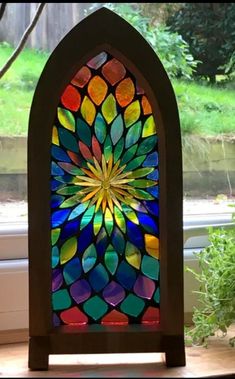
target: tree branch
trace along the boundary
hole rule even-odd
[[[4,14],[7,3],[1,3],[0,12],[0,22]]]
[[[45,3],[40,3],[35,13],[34,17],[32,21],[28,27],[25,31],[18,45],[6,63],[2,68],[0,71],[0,79],[2,78],[4,74],[5,74],[22,50],[30,34],[37,23],[44,7],[47,4]]]

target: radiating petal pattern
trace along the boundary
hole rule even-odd
[[[53,325],[83,325],[89,323],[100,323],[104,325],[136,323],[159,323],[160,288],[159,221],[159,202],[158,141],[156,123],[151,106],[143,88],[138,85],[132,73],[116,58],[106,51],[101,51],[80,68],[62,93],[52,127],[51,146],[51,270],[51,290],[53,314]]]

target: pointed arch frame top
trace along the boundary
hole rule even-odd
[[[29,354],[29,367],[33,369],[48,368],[48,354],[127,352],[165,352],[167,366],[185,365],[184,350],[183,317],[183,238],[182,215],[182,164],[180,128],[178,110],[174,92],[169,79],[160,61],[150,46],[133,27],[120,17],[106,8],[102,8],[84,19],[67,34],[52,53],[40,77],[34,96],[30,114],[28,140],[28,204],[29,226],[29,333],[30,337]],[[105,327],[101,325],[89,325],[78,331],[75,327],[67,326],[53,328],[52,323],[51,295],[50,204],[50,149],[53,123],[60,97],[69,81],[86,62],[101,51],[107,51],[122,62],[135,76],[140,84],[144,88],[152,106],[154,117],[158,121],[160,189],[159,201],[160,209],[159,221],[161,266],[160,270],[161,312],[160,326],[129,325],[124,327]],[[101,332],[103,340],[100,344]]]

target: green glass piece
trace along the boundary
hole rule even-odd
[[[146,155],[141,155],[143,156],[140,156],[136,158],[135,158],[128,163],[124,170],[125,172],[127,171],[131,171],[138,167],[142,164],[146,157]]]
[[[148,117],[144,124],[142,135],[143,138],[148,137],[156,133],[156,128],[153,116],[152,115]]]
[[[84,272],[86,273],[91,270],[93,266],[94,266],[96,262],[97,256],[96,248],[95,248],[94,244],[91,244],[85,251],[82,258],[82,264]]]
[[[139,221],[137,217],[135,212],[129,207],[125,205],[123,205],[123,210],[127,218],[132,222],[138,225],[139,223]]]
[[[106,123],[103,117],[100,113],[98,113],[95,120],[95,133],[97,138],[100,143],[103,143],[105,139],[106,135]]]
[[[143,300],[136,296],[132,294],[129,294],[126,298],[121,304],[121,307],[120,307],[123,312],[131,316],[136,317],[141,313],[144,307],[145,303]]]
[[[132,199],[126,198],[125,200],[128,205],[139,212],[146,213],[148,213],[147,209],[143,206],[143,204],[138,201],[134,199]]]
[[[59,250],[57,246],[54,246],[52,249],[52,268],[55,268],[59,262]]]
[[[142,260],[141,267],[142,273],[152,279],[157,280],[159,279],[159,261],[156,259],[152,257],[145,255],[144,256]]]
[[[112,143],[110,137],[111,136],[107,136],[104,144],[104,154],[106,161],[107,162],[111,156],[112,154]]]
[[[130,188],[129,187],[128,192],[136,198],[138,199],[145,200],[153,200],[154,198],[151,194],[145,191],[140,189]]]
[[[124,154],[121,161],[120,165],[124,165],[125,164],[131,160],[135,154],[138,146],[138,144],[136,144],[134,145],[127,150]]]
[[[113,228],[113,217],[111,212],[108,207],[107,209],[106,207],[105,216],[104,214],[105,226],[107,231],[109,235],[111,235]]]
[[[112,93],[106,98],[106,99],[103,103],[101,108],[102,112],[103,115],[107,123],[109,124],[113,121],[117,114],[116,103],[116,101]]]
[[[58,165],[64,170],[68,173],[72,175],[84,175],[83,171],[78,168],[78,167],[73,164],[65,162],[58,162]],[[62,179],[63,181],[63,177],[62,175]]]
[[[115,206],[114,209],[114,216],[116,223],[122,231],[124,234],[126,231],[126,226],[125,219],[121,211]]]
[[[73,237],[69,239],[62,245],[60,252],[60,263],[63,264],[65,263],[72,258],[75,254],[77,250],[77,238],[75,237]]]
[[[151,187],[155,185],[156,185],[156,181],[143,179],[137,179],[139,180],[134,180],[131,182],[129,184],[134,187],[141,188],[146,188]]]
[[[78,193],[81,188],[81,187],[74,185],[76,186],[67,186],[60,189],[55,192],[62,195],[73,195]]]
[[[77,142],[75,138],[72,133],[64,128],[58,128],[58,131],[60,139],[61,144],[67,149],[76,153],[78,152],[78,147]]]
[[[53,310],[61,310],[69,308],[71,305],[71,299],[69,293],[67,289],[63,289],[52,293],[52,300]]]
[[[115,274],[118,264],[118,255],[111,244],[110,244],[107,249],[104,258],[105,264],[110,273],[113,275]]]
[[[84,214],[81,220],[80,229],[81,230],[90,222],[93,216],[95,209],[95,205],[91,206],[93,207],[88,208],[86,212]]]
[[[75,130],[75,122],[73,114],[70,111],[59,107],[57,111],[57,113],[58,119],[61,125],[65,127],[65,128],[74,132]]]
[[[103,214],[101,210],[99,209],[97,213],[95,215],[93,224],[94,234],[96,235],[98,234],[100,229],[102,225],[103,218]]]
[[[155,148],[156,148],[157,138],[156,136],[152,136],[145,139],[141,142],[137,151],[137,155],[147,154],[149,152]]]
[[[124,138],[122,137],[117,144],[114,150],[114,163],[116,163],[116,162],[120,157],[122,153],[124,146]]]
[[[76,124],[76,128],[77,134],[82,142],[84,142],[86,145],[90,147],[91,145],[91,129],[89,125],[88,127],[88,124],[82,120],[83,119],[78,118]]]
[[[80,200],[84,195],[80,193],[77,194],[67,199],[58,207],[61,208],[66,208],[71,207],[79,203],[80,201]]]
[[[140,136],[141,132],[142,125],[141,121],[140,121],[131,126],[131,127],[128,131],[126,137],[125,147],[128,148],[137,142]]]
[[[132,244],[131,243],[127,241],[125,253],[125,256],[128,263],[137,269],[139,269],[141,264],[141,254],[137,247]]]
[[[52,229],[51,232],[51,244],[54,245],[55,245],[56,241],[57,242],[60,235],[60,233],[61,229],[59,228],[54,228],[56,229]]]
[[[84,312],[91,317],[96,321],[100,318],[106,313],[108,309],[108,305],[98,296],[95,296],[91,298],[84,303],[83,308]]]
[[[121,137],[123,133],[123,121],[121,113],[113,122],[111,126],[111,128],[110,133],[112,141],[114,145],[118,142]]]
[[[160,291],[159,287],[158,287],[154,294],[154,298],[153,296],[155,302],[158,303],[160,303]]]
[[[148,168],[141,168],[134,171],[130,174],[129,173],[128,178],[138,178],[146,176],[154,170],[154,168],[152,167]]]

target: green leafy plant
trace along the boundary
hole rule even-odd
[[[192,273],[196,279],[200,284],[199,291],[194,291],[199,297],[200,307],[194,307],[193,312],[193,328],[186,328],[186,344],[201,345],[207,347],[209,337],[221,334],[223,337],[227,332],[227,328],[235,321],[235,227],[228,230],[209,228],[209,237],[210,245],[199,252],[194,254],[197,256],[199,264],[199,273],[187,267],[186,270]],[[235,336],[229,340],[231,346],[235,346]]]

